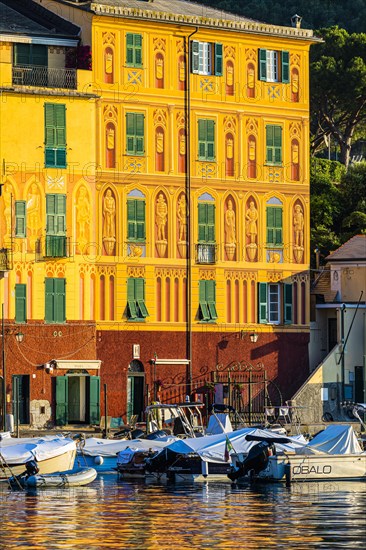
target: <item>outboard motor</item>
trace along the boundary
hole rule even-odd
[[[39,473],[39,468],[37,462],[34,460],[29,460],[31,461],[27,461],[25,465],[26,467],[26,471],[23,473],[27,476],[25,477],[31,477],[29,476],[35,475]]]
[[[235,481],[239,478],[244,477],[249,474],[253,475],[257,474],[266,468],[268,464],[269,457],[275,455],[276,451],[274,443],[269,443],[265,441],[261,441],[261,442],[253,446],[250,450],[247,456],[243,462],[239,464],[239,467],[232,466],[228,474],[229,480]]]

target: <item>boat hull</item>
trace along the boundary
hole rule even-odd
[[[361,454],[342,455],[320,454],[309,455],[293,454],[276,455],[269,457],[267,467],[256,475],[256,479],[266,481],[285,481],[289,482],[304,481],[366,480],[366,453]],[[238,480],[245,481],[249,480],[247,476]],[[233,463],[235,466],[235,459],[233,455]]]
[[[39,474],[31,476],[24,481],[24,486],[28,488],[63,488],[83,486],[90,484],[97,478],[97,471],[93,468],[85,468],[72,473],[68,472],[41,475]]]
[[[71,449],[57,456],[52,457],[42,460],[36,462],[39,469],[39,474],[51,474],[51,473],[67,471],[73,469],[76,455],[76,449]],[[25,463],[12,464],[10,465],[3,463],[0,469],[0,479],[7,479],[13,476],[22,474],[26,470]]]

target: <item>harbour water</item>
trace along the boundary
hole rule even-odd
[[[366,531],[366,484],[361,482],[300,483],[287,487],[283,484],[261,485],[238,487],[227,482],[215,483],[167,484],[156,482],[137,482],[118,481],[115,474],[98,476],[90,486],[70,489],[42,490],[35,492],[10,492],[5,482],[0,485],[0,548],[6,550],[16,549],[38,550],[79,549],[86,550],[113,549],[170,550],[193,549],[264,549],[269,548],[304,549],[365,549]]]

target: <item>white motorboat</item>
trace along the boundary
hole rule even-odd
[[[22,474],[26,468],[26,463],[32,460],[36,461],[40,473],[45,474],[70,470],[73,468],[76,454],[76,442],[70,438],[59,436],[46,436],[43,438],[16,439],[14,444],[11,438],[0,441],[0,479],[7,479],[13,476]]]
[[[252,443],[251,449],[244,453],[240,452],[231,454],[232,465],[228,477],[233,481],[245,482],[249,480],[276,481],[292,482],[297,481],[366,480],[366,453],[361,447],[352,426],[336,425],[331,425],[314,437],[309,443],[291,451],[279,448],[275,437],[249,438]]]

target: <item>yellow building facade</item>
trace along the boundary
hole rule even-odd
[[[12,320],[16,312],[10,296],[15,283],[24,281],[34,269],[39,280],[61,270],[67,282],[65,321],[96,322],[96,357],[102,361],[100,376],[108,388],[111,415],[127,417],[141,413],[145,404],[153,398],[172,399],[199,392],[204,381],[236,365],[239,373],[259,363],[269,379],[277,382],[282,397],[290,398],[307,374],[307,348],[309,328],[309,68],[308,57],[313,33],[298,26],[274,27],[188,2],[159,0],[153,2],[105,0],[83,6],[54,0],[46,8],[81,26],[81,40],[91,37],[92,73],[80,72],[79,97],[61,98],[67,108],[67,168],[53,172],[42,166],[44,123],[34,124],[34,140],[24,148],[24,162],[42,167],[41,202],[46,194],[66,194],[66,223],[72,254],[48,263],[32,261],[31,227],[23,240],[13,239],[21,249],[14,254],[15,266],[4,286],[6,317]],[[22,105],[18,96],[11,96],[7,128],[14,116],[28,121],[31,113],[40,122],[47,96],[41,94]],[[25,201],[36,175],[28,172],[24,183],[7,169],[3,203],[9,192],[16,200]],[[44,302],[34,296],[28,299],[27,319],[44,319]],[[46,220],[38,217],[40,240]],[[11,145],[1,153],[3,158],[11,157]]]

